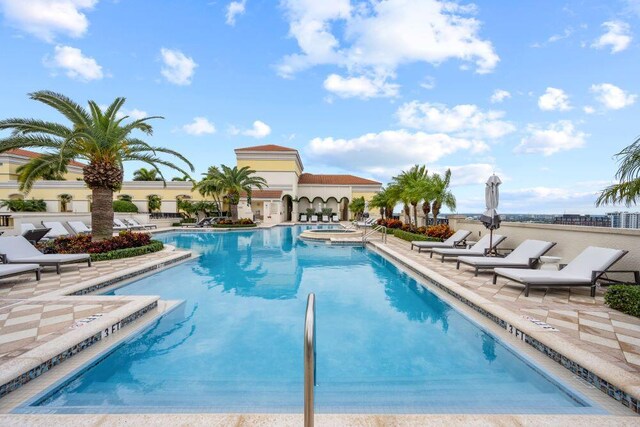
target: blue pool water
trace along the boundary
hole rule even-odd
[[[221,233],[179,233],[162,236],[165,242],[202,253],[201,257],[140,280],[112,292],[117,295],[160,295],[164,299],[181,299],[186,303],[31,405],[32,411],[71,412],[147,412],[164,411],[267,412],[301,412],[303,375],[303,321],[307,294],[315,291],[317,302],[317,370],[316,407],[318,412],[397,413],[591,413],[600,411],[536,370],[493,337],[376,253],[365,249],[310,243],[296,239],[302,227],[278,227],[268,230]]]

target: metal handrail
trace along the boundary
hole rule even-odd
[[[388,230],[386,226],[382,225],[378,225],[374,227],[368,232],[363,234],[362,240],[363,244],[365,244],[369,236],[378,231],[382,233],[382,235],[381,239],[383,243],[387,243],[387,232]]]
[[[314,388],[316,384],[315,380],[316,372],[316,365],[315,318],[315,293],[309,293],[307,302],[304,331],[304,427],[314,427]]]

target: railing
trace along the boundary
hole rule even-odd
[[[11,224],[10,220],[11,216],[11,214],[4,214],[0,215],[0,227],[9,227]]]
[[[387,243],[387,232],[388,230],[386,226],[382,225],[377,225],[367,232],[363,234],[362,240],[363,246],[369,239],[370,241],[370,236],[378,232],[382,233],[381,234],[381,239],[383,243]]]
[[[315,294],[311,292],[308,296],[307,302],[304,331],[304,427],[314,427],[314,393],[316,370],[316,364],[315,360],[316,356],[315,329]]]

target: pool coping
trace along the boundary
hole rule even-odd
[[[53,340],[45,343],[3,364],[0,373],[0,399],[73,356],[100,341],[111,333],[116,333],[123,327],[135,321],[158,306],[159,296],[133,296],[124,298],[131,301],[79,329],[72,330]],[[192,258],[192,251],[181,251],[164,258],[147,262],[136,267],[132,267],[82,282],[78,284],[29,298],[24,301],[50,301],[57,298],[66,298],[76,296],[86,296],[101,289],[106,288],[133,278],[164,269]],[[169,244],[163,251],[172,252],[176,249]]]
[[[636,375],[631,374],[619,367],[592,354],[578,347],[549,331],[537,327],[520,316],[497,304],[492,302],[434,271],[414,261],[408,259],[399,253],[378,242],[368,241],[367,243],[385,255],[404,266],[431,284],[444,291],[509,332],[519,339],[591,384],[601,391],[636,413],[640,413],[640,383]]]

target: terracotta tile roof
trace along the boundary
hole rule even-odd
[[[271,144],[263,145],[247,147],[239,148],[235,149],[236,152],[241,151],[239,152],[246,151],[261,151],[266,152],[270,151],[277,152],[297,152],[297,150],[295,149]]]
[[[22,149],[13,149],[5,152],[7,154],[30,158],[36,158],[40,156],[42,154],[35,152]],[[71,160],[70,165],[82,168],[84,168],[86,165],[82,163],[76,161],[72,161]]]
[[[282,191],[280,190],[255,190],[253,191],[252,192],[252,199],[280,199],[282,196]],[[246,193],[242,193],[242,197],[246,197]]]
[[[352,175],[329,175],[321,174],[323,175],[304,173],[299,178],[299,184],[309,184],[332,185],[381,185],[381,183],[376,181],[363,178]]]

